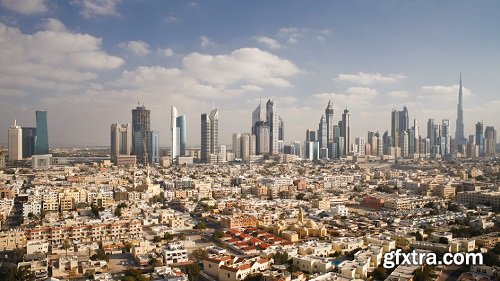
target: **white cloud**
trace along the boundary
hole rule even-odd
[[[150,53],[149,46],[148,44],[143,41],[138,40],[140,41],[136,41],[120,42],[119,47],[134,54],[138,56],[145,56]]]
[[[433,85],[431,86],[424,86],[421,88],[422,92],[418,97],[421,98],[428,98],[430,97],[440,99],[445,99],[449,100],[454,99],[458,99],[459,85],[452,85],[448,86],[438,85]],[[467,96],[471,95],[471,91],[463,86],[462,90],[465,98],[465,96]]]
[[[117,11],[117,4],[122,0],[73,0],[71,3],[81,7],[81,13],[85,18],[89,18],[95,16],[104,16],[109,15],[114,16],[118,16],[119,14]]]
[[[174,23],[179,21],[179,18],[175,16],[171,15],[170,15],[166,17],[165,20],[168,23]]]
[[[68,31],[60,21],[50,19],[44,24],[47,29],[31,34],[24,34],[18,29],[0,23],[0,67],[3,71],[0,80],[0,87],[5,87],[6,85],[37,88],[62,90],[76,88],[71,83],[95,79],[98,75],[92,71],[114,69],[123,64],[123,59],[108,54],[102,50],[101,45],[102,39],[94,37],[88,34],[74,33]]]
[[[174,56],[174,51],[172,49],[168,48],[160,48],[159,47],[158,52],[161,54],[166,57],[170,57]]]
[[[200,46],[203,48],[207,48],[207,47],[215,45],[215,44],[211,39],[206,36],[201,36],[200,39]]]
[[[286,38],[288,43],[297,43],[298,41],[298,37],[300,37],[300,34],[305,30],[294,27],[284,27],[286,28],[281,28],[279,31],[279,35]]]
[[[239,88],[245,91],[254,91],[254,92],[258,91],[262,91],[264,89],[261,87],[256,85],[246,84],[247,85],[243,85]]]
[[[339,74],[334,80],[353,83],[358,83],[363,85],[367,85],[377,83],[393,83],[406,78],[406,76],[402,74],[390,74],[384,75],[380,73],[366,73],[360,72],[356,74]]]
[[[191,53],[183,59],[183,64],[186,70],[190,72],[193,76],[202,81],[216,85],[227,86],[239,83],[259,85],[257,86],[267,85],[281,87],[287,87],[291,85],[285,78],[293,75],[299,72],[299,69],[291,62],[285,59],[282,59],[275,55],[256,48],[244,48],[238,49],[227,55],[219,55],[215,56],[197,53]]]
[[[268,47],[272,49],[278,49],[281,47],[278,41],[272,38],[264,36],[260,36],[262,37],[256,37],[256,40],[259,42],[264,44]]]
[[[372,101],[379,93],[374,89],[369,88],[365,87],[350,87],[343,93],[337,93],[333,92],[325,93],[319,93],[312,96],[323,101],[331,100],[334,105],[346,106],[349,108],[364,108],[372,106]]]
[[[46,4],[44,0],[1,0],[1,4],[5,7],[16,12],[23,14],[34,14],[43,13],[47,11],[48,9]]]
[[[408,91],[403,90],[401,91],[393,91],[388,93],[387,96],[395,98],[408,98],[409,96]]]
[[[351,95],[354,96],[359,96],[365,98],[371,98],[377,96],[378,92],[374,89],[369,88],[365,87],[351,87],[346,90],[346,93]]]
[[[60,20],[53,18],[46,18],[48,19],[44,19],[41,25],[42,29],[47,30],[58,32],[66,32],[68,31],[66,27]]]

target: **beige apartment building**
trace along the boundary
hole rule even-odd
[[[0,232],[0,250],[12,250],[18,248],[22,248],[26,246],[27,244],[27,239],[25,234],[23,230],[15,229],[17,230],[4,231]]]

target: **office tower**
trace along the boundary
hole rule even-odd
[[[399,146],[399,139],[400,133],[399,135],[400,127],[400,116],[399,111],[393,110],[391,114],[391,132],[392,146],[394,147]]]
[[[497,133],[493,126],[486,126],[484,134],[484,144],[485,156],[494,156],[496,152],[496,147]]]
[[[357,149],[358,155],[362,155],[361,156],[365,155],[365,149],[366,141],[364,137],[360,137],[356,138],[355,142],[357,146]]]
[[[269,99],[267,103],[266,104],[266,120],[268,124],[269,128],[269,138],[270,136],[269,145],[269,153],[272,154],[278,154],[279,127],[279,118],[277,106],[276,102],[270,99]]]
[[[351,115],[348,109],[346,108],[343,113],[342,116],[342,122],[341,135],[344,139],[344,143],[345,147],[343,151],[346,155],[350,153],[351,143],[351,130],[350,121]]]
[[[378,138],[377,136],[378,141],[377,156],[381,156],[384,155],[384,142],[383,137],[382,139],[378,133],[377,132]]]
[[[306,142],[315,142],[316,140],[316,131],[312,130],[309,130],[309,128],[306,132]]]
[[[441,128],[442,132],[441,134],[442,138],[444,141],[444,145],[441,146],[445,149],[442,152],[442,156],[447,157],[449,157],[451,154],[451,144],[450,127],[450,123],[449,119],[443,119]]]
[[[148,152],[149,159],[149,163],[154,164],[152,165],[159,164],[160,162],[159,141],[159,131],[155,130],[151,131],[150,130],[149,138],[150,144],[148,145],[149,149],[149,154]]]
[[[219,163],[223,163],[227,162],[227,155],[226,146],[224,145],[220,145],[219,152],[217,155],[217,162]]]
[[[464,134],[464,130],[463,109],[463,101],[462,80],[462,76],[460,72],[459,91],[458,95],[457,114],[456,124],[455,141],[458,147],[460,147],[466,144],[466,140]]]
[[[408,111],[406,106],[404,106],[402,111],[399,112],[400,116],[399,121],[399,130],[400,134],[405,131],[409,130],[410,129],[409,124],[409,116]]]
[[[249,155],[256,155],[256,136],[252,134],[250,134],[250,139],[249,146],[250,152],[249,150]]]
[[[36,155],[49,154],[48,136],[47,115],[47,111],[36,111],[36,132],[37,134],[35,148]]]
[[[116,156],[125,155],[131,155],[132,139],[132,132],[130,124],[115,124],[117,123],[111,125],[111,160],[116,163]]]
[[[382,154],[384,155],[388,155],[389,153],[389,147],[393,146],[392,145],[391,140],[391,135],[390,137],[388,131],[385,131],[382,137],[383,146],[383,150]]]
[[[150,151],[149,146],[150,142],[149,140],[151,128],[150,125],[150,110],[147,110],[144,105],[139,105],[134,109],[132,111],[132,141],[133,153],[136,155],[138,163],[145,164],[149,161],[148,152]]]
[[[235,155],[237,150],[240,150],[239,157],[234,157],[240,160],[241,158],[243,162],[248,163],[250,160],[250,150],[251,136],[248,132],[243,134],[233,134],[233,152],[235,152]],[[237,146],[236,148],[234,147]]]
[[[483,156],[484,154],[484,134],[483,123],[481,122],[477,122],[475,128],[476,136],[475,143],[479,148],[479,156]]]
[[[213,159],[212,155],[217,155],[219,151],[218,138],[218,109],[213,109],[210,114],[201,114],[201,158],[202,162],[209,163]]]
[[[417,119],[415,117],[414,121],[413,128],[414,133],[413,140],[412,140],[414,144],[414,152],[412,153],[420,154],[420,135],[418,123]]]
[[[260,151],[260,130],[261,124],[262,126],[264,122],[261,115],[262,113],[262,106],[260,102],[259,104],[256,108],[252,113],[252,123],[251,134],[256,136],[256,153],[260,155],[260,154],[264,153]]]
[[[430,141],[430,143],[431,147],[435,145],[435,140],[436,136],[434,134],[434,119],[430,118],[427,123],[427,137]]]
[[[337,143],[338,148],[338,152],[337,154],[338,158],[340,158],[346,155],[346,144],[345,139],[344,137],[340,137],[337,139],[338,145]]]
[[[185,115],[181,115],[176,118],[177,134],[177,144],[178,154],[176,155],[185,156],[186,154],[186,128],[187,128]]]
[[[233,133],[232,140],[232,150],[235,155],[235,159],[242,159],[242,152],[243,148],[241,147],[242,141],[242,135],[239,133]],[[249,146],[249,144],[247,145]],[[249,147],[247,148],[249,149]]]
[[[330,99],[325,110],[325,114],[327,131],[327,144],[335,142],[334,141],[334,132],[333,132],[335,124],[334,123],[333,118],[334,114],[334,110],[332,106]]]
[[[20,126],[18,126],[16,120],[15,120],[13,125],[9,128],[8,133],[8,149],[9,161],[15,161],[22,160],[22,153],[23,155],[22,148],[22,130]]]
[[[36,149],[35,151],[36,145],[36,128],[30,127],[22,127],[22,150],[23,158],[29,158],[33,155],[35,155]]]
[[[327,148],[328,134],[328,129],[325,115],[322,115],[319,123],[318,134],[318,139],[320,147],[321,148]]]
[[[407,131],[404,131],[400,137],[401,145],[401,153],[403,158],[408,158],[409,156],[409,135]]]
[[[279,129],[278,140],[283,142],[284,140],[284,135],[285,125],[283,120],[281,116],[279,116]]]
[[[171,108],[171,127],[170,125],[171,133],[171,155],[173,161],[179,154],[178,153],[178,149],[177,122],[177,111],[176,107],[172,105]]]
[[[293,143],[292,141],[292,146],[293,154],[301,158],[303,158],[302,151],[302,143],[299,141],[294,141]]]

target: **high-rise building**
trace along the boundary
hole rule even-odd
[[[115,124],[117,123],[111,125],[111,158],[112,160],[116,158],[116,156],[123,155],[131,155],[132,139],[132,132],[130,124]]]
[[[30,127],[22,127],[22,150],[23,158],[29,158],[36,153],[36,128]]]
[[[22,149],[22,130],[20,126],[18,126],[16,120],[15,120],[13,125],[9,128],[8,133],[8,150],[9,160],[11,161],[15,161],[22,160],[23,156],[21,155],[23,154]]]
[[[266,120],[269,126],[269,133],[270,137],[269,146],[270,146],[269,153],[272,154],[277,154],[279,153],[278,149],[279,131],[279,118],[277,105],[275,100],[269,99],[267,103],[266,104]]]
[[[334,142],[334,134],[333,129],[335,125],[333,119],[334,114],[334,110],[330,100],[329,100],[328,104],[325,110],[325,114],[327,131],[327,145]]]
[[[496,153],[497,133],[493,126],[486,126],[484,134],[484,144],[485,156],[494,156]]]
[[[48,136],[47,115],[47,111],[36,111],[36,127],[37,135],[36,140],[35,151],[37,155],[48,154],[49,152]]]
[[[201,161],[206,163],[210,163],[214,155],[217,156],[219,152],[218,135],[218,109],[213,109],[210,114],[201,114]]]
[[[434,119],[430,118],[427,123],[427,137],[430,141],[430,145],[431,147],[435,145],[435,141],[436,137],[434,133],[435,133],[434,128],[435,124],[434,123]]]
[[[243,148],[241,147],[242,145],[243,140],[242,139],[242,135],[239,133],[233,133],[232,140],[232,150],[235,155],[235,159],[242,159],[242,152]],[[248,144],[248,150],[249,148],[249,143]],[[249,141],[249,139],[247,140]]]
[[[343,113],[342,116],[342,122],[341,135],[344,139],[344,145],[345,145],[343,150],[345,154],[349,154],[351,151],[350,152],[351,144],[351,125],[350,121],[351,115],[348,109],[346,108]]]
[[[149,140],[150,144],[148,145],[149,149],[148,155],[149,157],[149,163],[154,164],[152,165],[158,164],[160,163],[160,159],[159,140],[159,131],[155,130],[151,130],[150,133]]]
[[[319,123],[318,134],[318,138],[320,149],[325,148],[327,148],[328,140],[328,126],[325,115],[322,115]]]
[[[479,148],[479,155],[482,156],[484,155],[484,130],[483,126],[484,126],[482,122],[477,122],[475,126],[475,130],[476,134],[475,143]]]
[[[355,144],[356,144],[358,148],[357,152],[359,153],[357,154],[362,156],[366,154],[365,147],[366,149],[366,141],[364,137],[359,137],[355,139]]]
[[[466,144],[467,141],[464,135],[464,130],[463,109],[463,101],[462,80],[462,76],[460,72],[459,91],[458,95],[457,114],[456,124],[455,141],[456,143],[458,148],[459,148]]]
[[[417,119],[415,117],[413,127],[413,134],[414,132],[412,143],[413,141],[413,146],[414,148],[413,153],[420,154],[420,144],[419,146],[420,139],[420,135],[418,123]]]
[[[444,149],[442,152],[442,156],[445,157],[449,157],[451,154],[451,144],[450,127],[450,123],[449,119],[443,119],[441,129],[442,129],[442,133],[441,135],[444,141],[444,145],[441,146],[445,148]]]
[[[171,122],[170,126],[171,132],[171,156],[173,161],[179,155],[178,150],[178,139],[177,132],[178,134],[177,123],[177,109],[173,104],[171,107]]]
[[[132,142],[133,152],[137,158],[137,162],[143,164],[147,164],[150,158],[149,158],[148,154],[150,150],[149,148],[150,140],[149,141],[151,128],[150,123],[150,110],[147,110],[144,105],[140,106],[139,105],[134,109],[132,111]]]
[[[278,140],[283,142],[284,140],[285,125],[284,121],[280,115],[279,117],[279,135]]]
[[[399,134],[400,128],[400,116],[399,111],[393,110],[391,113],[391,138],[393,142],[392,145],[394,147],[399,146],[400,132]]]
[[[187,128],[185,115],[181,115],[176,118],[177,132],[177,140],[178,155],[183,156],[187,155],[186,154],[186,128]]]

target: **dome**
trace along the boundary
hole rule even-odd
[[[317,223],[311,220],[307,221],[307,222],[305,226],[308,228],[318,228],[318,227]]]

